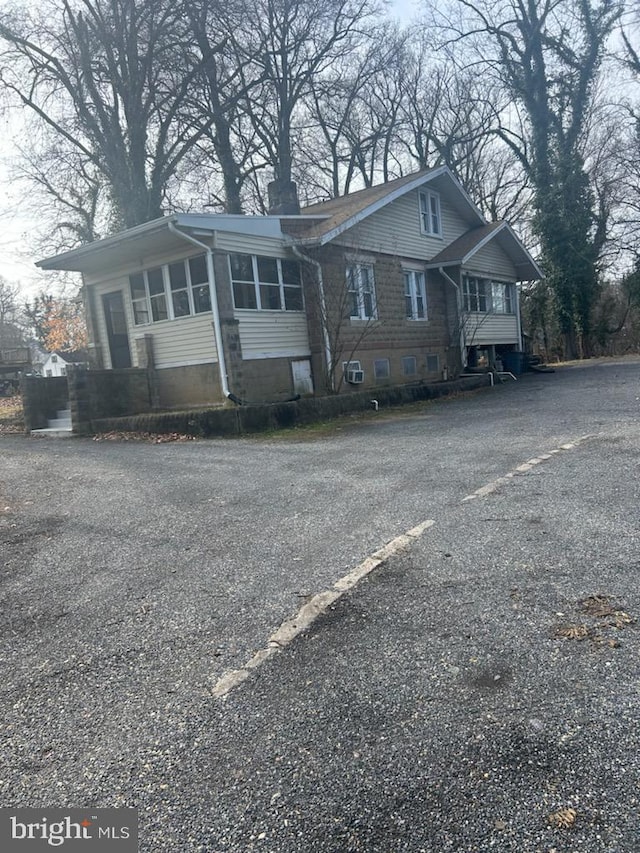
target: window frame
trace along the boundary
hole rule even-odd
[[[439,194],[431,190],[419,190],[419,209],[421,233],[428,236],[443,238],[442,212]]]
[[[428,308],[426,288],[426,273],[423,269],[407,268],[402,267],[404,289],[405,309],[405,318],[410,321],[414,321],[423,322],[428,320]],[[419,304],[420,299],[422,302],[422,315],[420,315]]]
[[[370,261],[352,261],[347,263],[345,272],[347,293],[347,297],[349,304],[349,316],[350,320],[369,322],[378,319],[374,264]],[[363,272],[367,270],[366,283],[363,277]],[[370,289],[365,290],[363,286],[365,283]],[[367,302],[370,302],[370,314],[368,306]]]
[[[208,313],[212,311],[211,298],[211,287],[207,270],[207,281],[193,283],[191,267],[193,261],[204,258],[206,267],[206,255],[200,254],[179,259],[133,272],[128,275],[129,289],[129,297],[132,305],[134,326],[153,325]],[[181,265],[183,269],[185,286],[172,288],[171,269]],[[188,313],[177,313],[173,296],[179,293],[186,293]],[[162,288],[152,294],[150,284],[150,275],[158,272],[161,274]],[[201,298],[194,295],[194,289],[201,291],[204,286],[208,294],[207,307],[202,308]],[[163,303],[166,316],[154,316],[160,312]]]
[[[391,378],[391,370],[390,359],[387,357],[382,357],[373,360],[373,372],[375,381],[380,382],[387,380]],[[380,375],[379,368],[384,365],[383,375]]]
[[[418,362],[417,357],[412,355],[403,356],[401,360],[402,366],[403,376],[409,377],[410,376],[418,376]],[[412,370],[407,370],[408,364],[411,364],[413,368]]]
[[[516,314],[515,284],[511,282],[506,282],[488,278],[477,275],[464,273],[463,278],[462,289],[464,310],[469,313],[488,314],[494,314],[502,316],[512,316]]]
[[[234,252],[228,254],[228,263],[234,309],[238,311],[273,311],[281,313],[303,313],[305,309],[304,295],[300,265],[295,259],[251,254],[244,252]],[[232,257],[242,257],[249,258],[251,262],[252,280],[234,278]],[[236,304],[236,285],[253,286],[254,307],[241,307]],[[260,260],[276,263],[276,271],[277,281],[268,281],[260,276]],[[279,307],[263,306],[263,297],[268,295],[266,288],[277,290],[279,303]],[[288,281],[288,276],[284,268],[289,265],[296,265],[298,282]],[[287,302],[291,303],[291,298],[295,298],[295,307],[287,307]]]

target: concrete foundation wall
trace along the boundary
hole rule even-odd
[[[244,360],[243,365],[243,383],[245,391],[244,397],[248,400],[260,402],[264,401],[283,400],[293,396],[293,381],[291,364],[292,358],[274,358],[255,360]]]
[[[233,409],[225,408],[151,414],[125,418],[108,419],[93,422],[93,430],[103,432],[114,430],[166,433],[173,432],[203,437],[214,436],[239,435],[312,423],[359,411],[373,411],[372,394],[369,390],[352,394],[304,398],[297,401],[263,405],[241,406]],[[380,407],[395,406],[449,395],[475,389],[489,385],[489,376],[485,374],[444,383],[404,385],[379,389],[375,396]]]
[[[188,406],[200,406],[223,402],[219,378],[219,369],[217,363],[211,363],[156,370],[156,381],[159,404],[160,408],[178,408]]]

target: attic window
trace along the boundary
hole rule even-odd
[[[423,234],[442,237],[442,227],[440,203],[439,195],[431,191],[423,191],[419,193],[419,202],[421,230]]]

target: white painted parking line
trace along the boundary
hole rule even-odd
[[[252,670],[256,669],[272,656],[288,646],[297,636],[306,630],[339,599],[375,569],[405,549],[436,522],[430,519],[424,521],[395,538],[371,554],[354,569],[334,583],[332,588],[314,595],[298,612],[294,617],[282,623],[275,633],[270,637],[267,647],[258,651],[241,669],[229,671],[219,678],[212,690],[214,698],[223,698],[232,690],[247,679]]]
[[[568,451],[576,448],[582,443],[593,437],[593,435],[584,435],[551,450],[547,453],[541,454],[516,467],[515,469],[500,477],[484,485],[470,494],[462,498],[462,502],[466,502],[489,495],[518,475],[527,473],[536,466],[548,460],[564,451]]]

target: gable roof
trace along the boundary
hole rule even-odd
[[[56,350],[46,354],[46,360],[48,361],[50,357],[55,355],[67,364],[82,363],[88,361],[88,354],[85,350],[67,351]]]
[[[493,240],[497,240],[514,265],[521,281],[541,279],[545,276],[521,242],[509,224],[505,221],[488,223],[466,232],[451,243],[429,261],[426,267],[435,268],[450,266],[463,266],[468,263],[475,254]]]
[[[480,224],[486,220],[448,167],[441,166],[436,168],[425,170],[323,202],[308,206],[301,210],[301,217],[325,217],[313,224],[296,238],[296,242],[304,244],[317,244],[324,245],[372,214],[399,198],[429,183],[436,183],[438,189],[449,187],[455,190],[459,203],[473,222]]]

